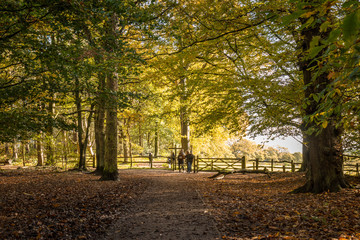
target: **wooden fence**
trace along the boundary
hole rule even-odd
[[[267,160],[253,159],[248,160],[244,157],[240,158],[208,158],[196,157],[193,163],[193,172],[206,171],[226,171],[249,170],[263,170],[265,169],[270,172],[294,172],[300,169],[301,163],[290,161],[276,161],[271,159]],[[149,156],[136,156],[128,157],[126,162],[124,157],[118,156],[118,164],[129,164],[129,168],[162,168],[176,170],[177,168],[177,163],[176,161],[169,166],[168,157],[164,156],[153,156],[151,161]],[[360,158],[357,156],[347,156],[344,163],[343,170],[345,174],[360,176]],[[95,160],[90,155],[87,159],[87,165],[93,165],[95,168]],[[78,160],[75,158],[69,158],[68,163]]]
[[[270,172],[294,172],[300,169],[301,163],[296,162],[292,161],[274,161],[273,159],[265,160],[254,159],[248,160],[244,157],[240,158],[204,158],[196,157],[194,164],[194,172],[205,171],[227,171],[250,170],[263,170],[265,169]],[[343,169],[344,173],[351,175],[359,176],[359,162],[355,163],[349,164],[344,164]]]
[[[129,164],[131,169],[132,168],[138,168],[136,167],[143,168],[168,168],[168,157],[162,156],[152,156],[151,158],[148,156],[134,156],[125,158],[125,157],[118,156],[118,163],[123,164]]]

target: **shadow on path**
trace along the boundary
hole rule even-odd
[[[106,238],[111,240],[124,239],[139,239],[143,240],[150,239],[166,239],[170,240],[187,239],[220,239],[220,235],[209,212],[195,188],[196,174],[190,174],[158,170],[126,170],[119,173],[131,174],[136,178],[143,178],[148,183],[148,187],[142,195],[137,199],[133,208],[122,216],[118,222],[110,229]]]

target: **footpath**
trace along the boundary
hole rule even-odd
[[[181,173],[177,172],[158,170],[124,170],[120,174],[129,174],[136,178],[144,178],[148,185],[145,191],[135,200],[135,204],[131,207],[129,211],[123,214],[120,219],[109,231],[105,239],[110,240],[116,240],[137,239],[141,240],[154,239],[179,240],[203,239],[205,240],[220,239],[220,234],[213,219],[195,188],[196,174]]]

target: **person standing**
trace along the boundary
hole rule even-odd
[[[181,151],[179,152],[178,159],[179,171],[180,173],[182,169],[183,173],[185,171],[184,167],[184,163],[185,157],[184,151],[182,148]]]
[[[188,173],[191,173],[192,164],[194,160],[195,156],[193,155],[191,151],[187,151],[186,154],[186,156],[187,170]]]
[[[171,164],[174,168],[174,164],[176,163],[175,159],[176,161],[176,157],[174,152],[172,152],[171,155]]]

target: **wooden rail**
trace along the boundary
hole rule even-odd
[[[194,164],[194,172],[203,171],[229,171],[248,170],[252,169],[254,171],[263,170],[265,169],[270,172],[294,172],[300,169],[301,163],[296,162],[292,161],[274,161],[273,159],[265,160],[254,159],[248,160],[244,157],[240,158],[204,158],[196,157]],[[344,173],[353,173],[357,176],[360,176],[359,170],[359,163],[355,163],[353,164],[344,164],[343,169]]]
[[[134,165],[139,164],[141,164],[142,167],[157,168],[162,167],[163,164],[168,164],[168,157],[162,156],[152,156],[151,158],[148,156],[137,156],[127,157],[128,161],[126,162],[125,161],[125,157],[118,156],[118,163],[123,163],[121,164],[127,163],[130,164],[130,168],[134,167]]]
[[[300,169],[301,163],[290,161],[275,161],[272,159],[267,160],[253,159],[247,160],[246,157],[236,158],[206,158],[196,157],[193,163],[193,172],[206,171],[226,171],[249,170],[257,171],[265,169],[270,172],[294,172]],[[124,162],[125,157],[118,156],[118,164],[130,164],[130,168],[132,168],[137,164],[142,167],[157,168],[163,168],[163,164],[168,164],[168,157],[164,156],[153,156],[151,162],[148,156],[136,156],[128,157],[129,162]],[[351,158],[345,158],[345,161],[349,161],[349,159],[353,159],[353,163],[345,163],[343,166],[343,172],[351,175],[360,176],[360,158],[356,156],[351,156]],[[95,162],[92,156],[87,156],[87,164],[92,163],[95,167]],[[70,156],[67,163],[75,162],[78,161],[76,156]],[[171,164],[170,169],[176,170],[177,162]]]

